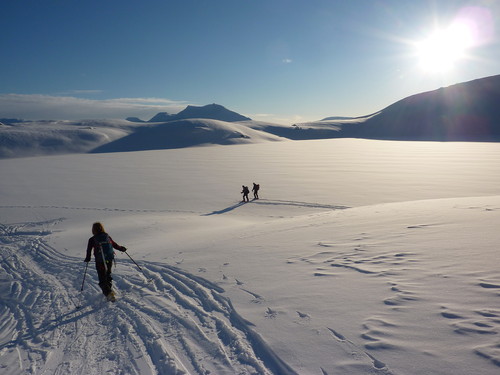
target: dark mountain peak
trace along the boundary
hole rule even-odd
[[[193,119],[197,118],[204,119],[211,119],[228,122],[246,121],[251,119],[229,110],[222,106],[215,103],[203,106],[197,106],[189,105],[183,110],[175,115],[171,115],[166,112],[160,112],[153,117],[147,122],[164,122],[178,120]]]
[[[175,115],[171,115],[166,112],[159,112],[148,121],[149,122],[164,122],[172,120]]]
[[[142,123],[146,122],[145,121],[137,117],[127,117],[126,120],[130,122]]]
[[[213,119],[222,121],[231,122],[251,120],[250,118],[241,115],[235,112],[231,111],[220,105],[214,103],[200,107],[191,105],[187,106],[184,110],[173,116],[175,120],[183,119],[198,118]]]

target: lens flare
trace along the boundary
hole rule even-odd
[[[473,31],[469,23],[463,22],[455,22],[446,29],[436,31],[423,41],[417,44],[417,55],[419,59],[419,64],[422,69],[428,71],[435,71],[439,72],[446,71],[453,68],[453,66],[466,56],[466,52],[473,44]]]

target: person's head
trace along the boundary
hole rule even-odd
[[[103,225],[99,222],[95,222],[92,226],[92,233],[95,235],[100,233],[104,233],[105,231]]]

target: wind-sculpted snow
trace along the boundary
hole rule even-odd
[[[277,356],[243,318],[234,309],[230,301],[222,295],[225,290],[202,278],[165,264],[151,263],[142,264],[141,271],[132,262],[119,259],[114,277],[118,296],[116,304],[108,303],[99,292],[94,269],[91,263],[81,292],[85,263],[49,245],[45,237],[52,233],[50,228],[60,219],[22,224],[4,224],[0,226],[0,242],[2,246],[0,269],[0,373],[5,374],[157,374],[296,374],[293,370]]]
[[[232,123],[221,121],[205,119],[187,119],[167,122],[157,125],[152,125],[143,127],[129,135],[98,147],[91,151],[95,153],[124,152],[151,150],[183,148],[204,145],[230,145],[272,141],[281,141],[285,139],[262,131],[255,130],[241,123]]]
[[[0,159],[48,155],[92,152],[97,153],[122,152],[181,148],[212,145],[228,145],[247,144],[286,140],[263,129],[254,129],[252,125],[254,121],[229,122],[207,119],[186,119],[160,123],[136,123],[123,120],[90,120],[77,122],[67,121],[49,121],[23,122],[10,125],[0,125]]]
[[[61,121],[51,121],[25,122],[9,126],[0,126],[0,158],[27,157],[32,156],[74,153],[85,153],[101,145],[125,136],[135,127],[139,126],[124,121],[116,120],[110,120],[94,121],[90,120],[81,122]]]

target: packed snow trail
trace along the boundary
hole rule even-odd
[[[0,243],[2,247],[0,269],[0,371],[5,375],[24,374],[208,374],[296,374],[293,370],[277,356],[243,318],[239,316],[228,299],[222,295],[223,289],[208,281],[168,265],[157,263],[141,263],[142,272],[129,260],[119,259],[114,275],[118,299],[116,303],[108,303],[98,289],[93,262],[89,265],[83,292],[80,292],[85,265],[82,259],[66,256],[48,244],[45,237],[51,234],[50,228],[61,220],[17,224],[0,224]]]

